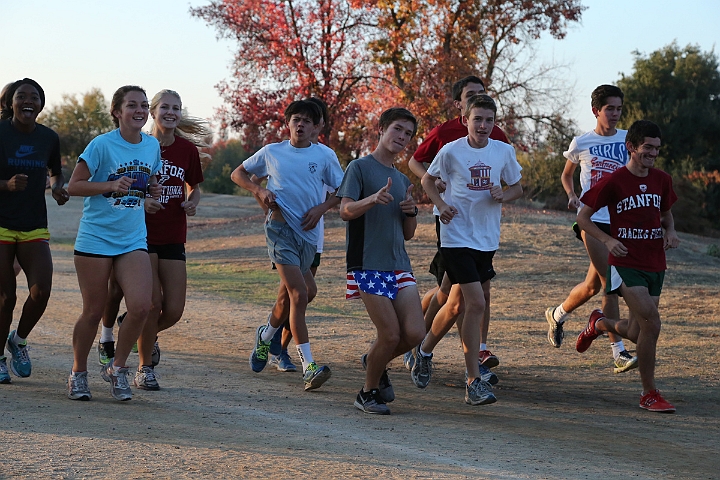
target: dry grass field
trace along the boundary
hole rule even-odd
[[[497,404],[481,407],[464,405],[462,354],[455,330],[436,349],[434,377],[426,390],[415,388],[400,361],[393,362],[390,374],[397,395],[390,417],[367,416],[352,406],[364,378],[359,359],[374,337],[362,303],[344,301],[344,225],[335,211],[327,215],[326,248],[318,274],[319,296],[307,311],[314,357],[332,368],[333,376],[320,390],[304,393],[300,374],[283,373],[269,367],[258,375],[247,366],[255,329],[266,318],[277,286],[277,274],[269,268],[259,210],[249,197],[206,195],[190,225],[187,248],[189,281],[186,315],[175,328],[161,334],[162,362],[156,369],[162,389],[157,392],[136,391],[132,402],[113,401],[97,370],[89,373],[92,402],[72,402],[65,395],[66,380],[72,361],[71,334],[82,304],[73,267],[72,244],[83,202],[75,198],[62,208],[49,201],[55,270],[53,292],[47,312],[30,338],[33,376],[0,386],[0,443],[4,450],[0,478],[583,478],[718,478],[720,442],[720,258],[707,255],[707,247],[719,240],[681,234],[682,245],[668,255],[669,268],[660,305],[663,327],[658,350],[657,373],[659,389],[678,408],[675,415],[652,414],[638,408],[640,386],[637,371],[613,375],[609,340],[600,337],[584,355],[574,352],[574,339],[599,301],[593,300],[571,316],[564,346],[555,350],[546,340],[545,308],[559,303],[584,274],[588,263],[582,246],[570,233],[573,214],[510,206],[504,209],[502,243],[496,258],[489,346],[500,358]],[[434,284],[426,270],[436,245],[431,212],[423,210],[417,236],[407,244],[422,294]],[[21,284],[16,319],[28,290]]]

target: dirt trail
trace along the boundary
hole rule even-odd
[[[674,415],[651,414],[637,408],[640,387],[637,371],[613,376],[608,341],[601,338],[585,355],[574,353],[574,339],[594,305],[585,305],[568,323],[566,343],[559,350],[548,346],[543,312],[547,306],[559,303],[572,285],[581,279],[587,263],[580,245],[568,235],[569,215],[509,207],[505,213],[502,245],[495,262],[499,275],[493,286],[491,348],[501,359],[496,405],[472,408],[463,403],[461,351],[454,331],[436,349],[436,370],[427,390],[414,388],[404,367],[396,360],[390,374],[397,395],[389,418],[364,415],[351,405],[364,377],[359,360],[374,335],[360,302],[349,304],[343,299],[343,226],[336,213],[329,214],[326,252],[318,275],[319,307],[309,309],[309,322],[315,358],[331,366],[334,376],[321,390],[303,393],[300,374],[282,373],[270,368],[256,375],[247,366],[254,329],[267,317],[267,307],[238,302],[190,288],[185,316],[177,326],[161,335],[160,392],[135,391],[132,402],[113,401],[97,370],[89,373],[92,402],[72,402],[65,397],[65,383],[72,360],[71,335],[81,304],[72,259],[72,243],[82,205],[76,197],[61,209],[49,202],[55,271],[53,293],[46,314],[30,338],[33,376],[0,386],[0,444],[5,452],[0,478],[279,478],[298,477],[331,478],[718,478],[720,469],[720,384],[719,362],[720,261],[703,253],[710,240],[682,234],[682,247],[669,255],[669,270],[661,307],[663,322],[657,372],[660,388],[679,411]],[[190,225],[188,257],[195,262],[228,263],[268,268],[257,208],[248,197],[206,195]],[[430,212],[423,211],[417,240],[410,242],[410,253],[423,291],[433,284],[425,269],[435,247]],[[19,307],[28,291],[21,285]],[[97,363],[93,349],[90,365]]]

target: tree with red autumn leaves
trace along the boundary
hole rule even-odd
[[[583,10],[579,0],[374,0],[362,2],[357,0],[214,0],[207,6],[191,9],[191,13],[216,28],[219,36],[236,40],[237,45],[232,78],[217,85],[226,103],[220,114],[225,126],[239,132],[249,150],[286,137],[282,113],[290,101],[313,95],[322,98],[328,104],[332,119],[325,131],[323,140],[335,149],[344,163],[362,154],[374,142],[374,122],[382,110],[394,105],[405,105],[421,119],[419,137],[435,125],[457,114],[448,100],[449,87],[457,78],[473,73],[486,80],[488,89],[499,100],[505,128],[519,141],[519,123],[527,119],[549,122],[558,115],[551,104],[553,85],[543,87],[543,76],[549,73],[541,67],[529,70],[522,52],[545,32],[562,39],[568,25],[579,20]]]

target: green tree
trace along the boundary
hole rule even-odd
[[[711,228],[720,229],[720,218],[717,213],[720,202],[720,184],[717,173],[720,167],[720,76],[718,57],[713,50],[704,53],[696,44],[681,48],[675,42],[647,55],[635,52],[634,71],[629,76],[622,75],[618,83],[625,93],[624,113],[620,123],[621,128],[628,128],[631,123],[641,118],[656,122],[663,131],[663,147],[656,165],[673,175],[680,199],[674,208],[678,230],[708,234]]]
[[[62,102],[47,109],[39,121],[57,132],[60,138],[60,150],[69,171],[73,169],[78,157],[93,138],[114,128],[108,105],[102,93],[97,87],[79,96],[63,94]]]
[[[688,45],[682,49],[675,42],[645,56],[635,51],[634,72],[627,76],[622,74],[618,84],[625,94],[624,112],[620,124],[621,128],[628,128],[631,123],[639,119],[652,120],[661,127],[663,134],[663,150],[660,157],[659,166],[673,173],[687,174],[693,171],[703,169],[714,170],[720,168],[720,82],[720,72],[718,68],[718,58],[714,51],[702,52],[698,46]]]
[[[230,178],[232,171],[251,155],[243,148],[243,144],[240,140],[236,140],[222,141],[218,142],[206,151],[213,158],[204,172],[204,180],[201,186],[203,192],[223,194],[242,194],[246,192],[235,185]]]

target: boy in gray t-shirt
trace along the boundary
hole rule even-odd
[[[386,367],[389,362],[419,343],[425,333],[423,316],[419,296],[404,242],[414,237],[418,210],[411,195],[413,186],[407,177],[394,168],[395,156],[401,152],[416,133],[417,119],[405,108],[390,108],[381,115],[379,124],[380,136],[377,148],[369,155],[350,163],[337,194],[341,199],[340,217],[347,222],[347,298],[362,298],[371,320],[377,329],[377,339],[362,358],[366,371],[365,384],[358,394],[354,405],[366,413],[388,415],[390,411],[386,404],[394,400],[394,392],[389,380]]]
[[[270,259],[275,263],[283,283],[287,288],[291,302],[289,319],[292,332],[303,367],[305,390],[317,389],[331,377],[330,367],[317,365],[312,359],[305,316],[308,300],[308,291],[315,291],[316,287],[310,268],[315,255],[318,235],[316,225],[327,209],[340,201],[324,202],[324,184],[336,189],[341,182],[343,173],[336,156],[330,149],[320,147],[311,142],[312,135],[321,118],[320,108],[315,103],[305,100],[291,102],[285,112],[285,119],[290,132],[290,140],[265,146],[233,171],[231,178],[236,184],[252,193],[269,208],[265,231]],[[250,357],[250,366],[254,372],[261,372],[267,363],[271,340],[276,331],[282,326],[282,321],[272,316],[266,325],[260,325],[256,331],[255,346]],[[267,189],[251,181],[250,175],[268,178]]]

